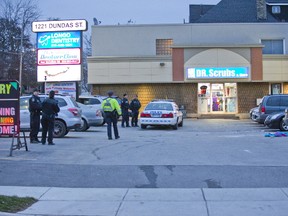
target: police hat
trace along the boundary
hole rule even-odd
[[[110,90],[110,91],[107,92],[108,96],[112,96],[114,93],[114,92]]]

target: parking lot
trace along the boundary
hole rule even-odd
[[[250,120],[185,119],[183,128],[176,130],[165,128],[158,128],[150,127],[144,130],[139,128],[119,128],[121,138],[117,140],[107,140],[106,126],[92,128],[85,132],[71,132],[64,138],[55,139],[56,146],[36,144],[28,144],[29,151],[27,153],[24,149],[13,151],[13,157],[8,157],[11,139],[1,139],[0,162],[0,185],[75,187],[216,187],[282,187],[287,186],[287,167],[288,161],[287,154],[288,146],[286,137],[273,138],[263,136],[268,132],[272,131],[259,124],[255,123]]]

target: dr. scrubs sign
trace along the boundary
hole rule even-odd
[[[187,71],[187,78],[190,79],[202,79],[229,78],[233,79],[236,78],[249,78],[249,71],[248,67],[234,67],[230,68],[188,68]]]

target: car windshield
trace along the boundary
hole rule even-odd
[[[173,108],[172,104],[168,103],[149,103],[145,109],[146,110],[164,110],[173,111]]]

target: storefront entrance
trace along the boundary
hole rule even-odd
[[[198,86],[198,113],[201,114],[215,114],[236,113],[237,103],[237,87],[236,83],[199,83]]]

